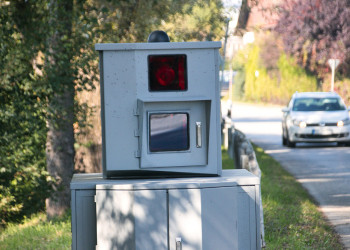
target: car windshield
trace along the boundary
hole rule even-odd
[[[294,102],[293,109],[291,110],[296,111],[334,111],[345,110],[346,108],[339,98],[296,98]]]

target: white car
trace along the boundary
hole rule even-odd
[[[333,92],[306,92],[304,93],[295,93],[292,97],[287,107],[282,109],[283,115],[282,126],[283,132],[282,139],[283,145],[290,147],[295,147],[296,143],[301,142],[337,142],[340,144],[350,145],[350,121],[349,112],[350,108],[347,108],[339,95]]]

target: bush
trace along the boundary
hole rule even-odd
[[[0,55],[0,157],[0,227],[10,221],[17,221],[21,219],[25,216],[44,208],[45,200],[50,190],[47,180],[45,153],[46,131],[46,125],[44,116],[45,94],[31,63],[30,62],[35,50],[32,46],[28,47],[19,33],[14,30],[15,25],[11,26],[8,16],[1,9],[0,14],[0,20],[4,21],[7,25],[0,25],[1,48]]]
[[[259,101],[277,103],[287,103],[294,92],[317,91],[317,78],[309,74],[303,69],[297,65],[294,59],[288,56],[281,50],[277,46],[273,47],[270,40],[269,42],[262,42],[249,45],[243,50],[237,54],[233,63],[234,69],[238,71],[236,75],[233,96],[242,99],[250,101]],[[271,55],[266,51],[270,51]]]
[[[24,92],[17,88],[21,86],[22,82],[18,82],[10,89],[0,88],[0,133],[2,136],[0,138],[0,211],[1,217],[0,226],[10,221],[17,221],[21,219],[25,216],[44,208],[44,202],[50,191],[47,180],[45,153],[46,132],[44,119],[40,115],[40,111],[35,107],[38,101],[30,91]]]
[[[346,78],[336,78],[334,86],[334,91],[338,93],[343,99],[347,106],[350,106],[350,79]],[[326,92],[331,90],[331,75],[329,75],[329,77],[325,79],[325,81],[322,85],[322,90]]]
[[[245,72],[243,68],[242,70],[238,71],[234,78],[233,92],[233,96],[232,94],[234,100],[240,100],[244,98],[244,94],[245,78]]]

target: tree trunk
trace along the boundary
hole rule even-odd
[[[46,55],[47,61],[46,73],[47,75],[47,84],[51,87],[52,93],[49,98],[48,115],[48,123],[47,121],[48,130],[46,146],[46,153],[47,169],[49,173],[56,181],[52,195],[46,201],[46,205],[47,215],[50,217],[63,214],[70,206],[70,183],[74,168],[74,133],[73,129],[74,115],[74,80],[72,68],[73,49],[72,44],[73,43],[72,32],[73,0],[51,0],[49,6],[50,17],[49,22],[51,30],[48,40],[48,47]]]
[[[54,187],[54,191],[51,197],[46,200],[46,206],[47,216],[52,217],[58,215],[62,215],[70,206],[70,183],[74,168],[74,142],[73,119],[74,115],[73,111],[74,91],[74,87],[72,92],[72,89],[66,90],[64,94],[54,96],[51,104],[55,103],[55,109],[58,102],[61,106],[60,109],[64,110],[64,112],[60,121],[50,120],[48,122],[48,130],[46,148],[47,169],[50,175],[56,180],[56,184]]]

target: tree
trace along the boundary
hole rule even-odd
[[[312,0],[308,1],[298,0],[287,0],[281,7],[280,12],[280,16],[276,30],[281,35],[283,39],[286,51],[296,57],[299,64],[312,72],[317,73],[321,78],[328,69],[327,60],[331,58],[337,58],[341,60],[340,71],[343,74],[349,76],[350,72],[349,68],[350,64],[350,2],[347,0]]]
[[[9,221],[18,221],[24,216],[43,209],[45,205],[44,200],[49,195],[48,176],[46,171],[45,156],[45,143],[46,137],[45,118],[46,92],[41,83],[41,72],[40,51],[44,49],[45,31],[45,21],[47,17],[45,10],[45,1],[31,1],[16,0],[12,1],[1,1],[0,6],[0,215],[0,225],[4,224]]]
[[[200,0],[198,1],[188,1],[183,7],[181,11],[170,17],[170,21],[163,24],[162,27],[168,34],[172,41],[205,41],[220,40],[224,35],[224,29],[225,25],[224,21],[222,0],[211,1],[205,0]]]
[[[25,209],[33,211],[38,207],[42,208],[42,200],[48,196],[50,178],[44,168],[46,160],[47,170],[54,181],[52,186],[54,191],[47,201],[47,212],[49,216],[62,214],[69,206],[70,196],[69,184],[74,168],[74,146],[75,138],[73,124],[84,123],[84,106],[77,105],[76,92],[93,89],[93,81],[98,78],[98,56],[94,49],[95,42],[146,42],[148,34],[153,30],[159,28],[161,23],[172,20],[172,16],[182,10],[186,1],[160,0],[146,1],[130,0],[14,0],[0,2],[0,131],[4,136],[0,138],[0,212],[6,211],[9,216]],[[18,182],[26,184],[19,191]],[[207,23],[215,21],[213,14]],[[214,24],[217,30],[218,24]],[[44,146],[46,141],[46,151]]]
[[[56,180],[55,191],[47,201],[46,206],[48,216],[59,215],[63,214],[66,209],[70,207],[70,182],[74,169],[74,133],[73,129],[74,115],[74,98],[75,94],[72,62],[74,54],[73,25],[73,0],[51,0],[49,4],[49,27],[51,28],[47,40],[48,46],[46,52],[46,56],[47,60],[45,68],[47,83],[50,88],[50,93],[48,105],[48,129],[46,147],[46,155],[47,169],[49,173]]]
[[[51,29],[48,37],[46,55],[47,60],[45,69],[47,84],[50,90],[48,110],[48,131],[46,147],[47,168],[50,174],[56,180],[55,191],[47,202],[47,212],[50,216],[63,213],[69,206],[70,194],[69,184],[74,168],[74,136],[73,123],[78,121],[78,108],[74,99],[76,91],[86,90],[88,86],[92,87],[93,79],[89,76],[98,77],[97,62],[97,55],[94,51],[94,42],[145,42],[149,33],[164,20],[180,9],[184,1],[159,0],[155,1],[136,1],[130,0],[118,1],[114,0],[96,1],[50,0],[49,22]]]
[[[89,16],[97,21],[98,25],[92,28],[93,34],[95,37],[95,42],[112,42],[116,43],[135,42],[146,42],[149,34],[154,30],[160,28],[160,24],[173,20],[173,16],[183,10],[183,6],[189,2],[185,0],[179,0],[175,1],[171,0],[154,0],[150,1],[130,0],[101,0],[103,1],[94,0],[92,10],[89,14]],[[190,2],[195,2],[194,0],[190,0]]]

